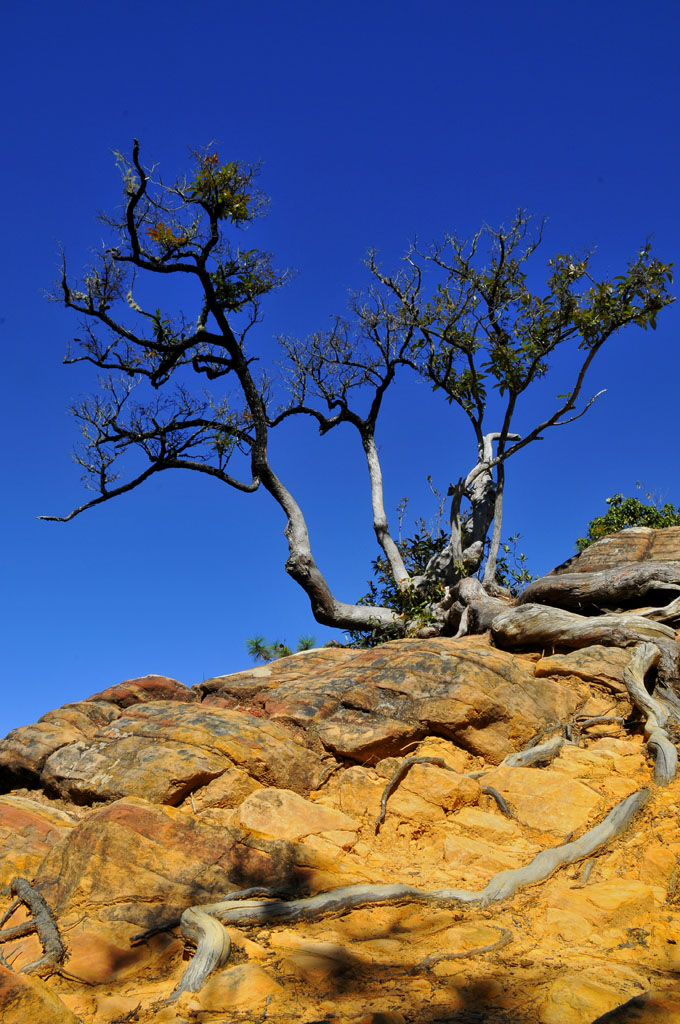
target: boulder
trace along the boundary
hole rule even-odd
[[[203,1012],[222,1014],[226,1011],[238,1011],[252,1013],[259,1010],[264,1006],[273,1010],[280,1009],[285,999],[284,989],[275,979],[260,966],[254,963],[244,963],[221,971],[212,976],[192,1002],[197,1002]]]
[[[91,739],[99,729],[119,717],[121,713],[117,707],[104,701],[92,701],[67,705],[43,715],[37,723],[13,729],[0,743],[0,777],[9,788],[15,783],[17,778],[27,778],[33,782],[37,780],[48,757],[62,747]]]
[[[4,777],[9,789],[17,777],[32,780],[39,777],[47,759],[60,748],[79,743],[87,744],[101,729],[121,716],[122,710],[137,704],[158,700],[167,700],[189,703],[197,700],[196,692],[185,687],[182,683],[164,676],[148,675],[114,685],[84,701],[68,704],[41,717],[37,723],[12,730],[0,744],[0,785]]]
[[[639,994],[644,987],[641,977],[629,969],[608,966],[598,971],[571,970],[563,972],[558,978],[547,986],[540,1010],[539,1021],[543,1024],[589,1024],[597,1016],[614,1007],[620,1002],[622,992],[628,995]],[[632,1016],[628,1020],[632,1023],[637,1019]]]
[[[285,659],[263,668],[208,680],[196,688],[204,700],[215,699],[265,715],[270,719],[303,731],[338,756],[365,763],[400,754],[431,732],[450,738],[459,747],[497,763],[528,740],[546,723],[566,717],[579,704],[576,694],[558,681],[536,681],[532,663],[491,647],[486,638],[472,637],[463,639],[398,640],[367,651],[324,650]]]
[[[580,829],[584,829],[602,808],[602,798],[588,785],[554,770],[516,767],[500,767],[486,774],[482,783],[498,790],[509,804],[519,822],[539,832],[552,833],[561,837]]]
[[[228,709],[167,701],[153,701],[132,706],[110,726],[100,729],[91,740],[78,742],[60,748],[46,760],[41,775],[42,782],[49,789],[78,802],[118,799],[125,796],[143,796],[154,802],[176,805],[192,792],[237,765],[263,784],[274,784],[306,792],[312,788],[318,771],[317,758],[280,726]]]
[[[284,839],[297,839],[333,831],[356,832],[358,827],[356,822],[343,812],[304,799],[290,790],[270,788],[263,788],[249,795],[241,804],[239,810],[239,822],[247,830],[275,838]]]
[[[165,676],[152,674],[141,677],[134,678],[114,685],[88,698],[89,701],[104,701],[123,709],[127,708],[135,704],[161,700],[169,700],[187,703],[197,700],[195,692],[176,680]]]
[[[536,664],[535,675],[540,678],[550,676],[574,676],[586,681],[598,684],[613,692],[625,693],[626,689],[623,679],[624,669],[629,665],[631,655],[629,650],[598,645],[591,645],[568,653],[543,656]]]
[[[248,796],[253,792],[261,788],[261,784],[241,769],[234,767],[228,769],[204,787],[197,791],[194,804],[198,811],[210,808],[236,808]]]
[[[566,890],[546,901],[544,930],[566,942],[592,943],[609,947],[616,942],[617,935],[626,930],[631,933],[660,912],[665,893],[663,888],[627,878],[593,883],[581,889]]]
[[[622,530],[608,535],[590,545],[582,552],[574,556],[557,566],[549,575],[560,575],[565,573],[594,572],[621,567],[633,563],[646,561],[669,562],[680,562],[680,525],[661,529],[654,529],[646,527],[636,527]]]
[[[598,1017],[592,1024],[680,1024],[680,985],[675,984],[670,990],[660,989],[654,989],[633,997],[602,1016]]]

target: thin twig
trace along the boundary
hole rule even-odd
[[[575,716],[575,722],[579,730],[583,731],[595,725],[614,723],[624,725],[625,719],[621,716],[614,716],[601,715],[586,718],[582,716]]]
[[[15,899],[9,908],[5,913],[0,920],[0,928],[10,918],[15,911],[21,904],[21,900]]]

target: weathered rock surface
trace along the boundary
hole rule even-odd
[[[71,1013],[63,1002],[41,980],[32,978],[26,975],[18,974],[0,965],[0,1009],[2,1013],[2,1020],[8,1024],[28,1024],[28,1022],[40,1022],[40,1024],[78,1024],[77,1018]]]
[[[239,822],[247,830],[264,835],[282,839],[299,839],[311,835],[339,832],[356,833],[358,826],[354,820],[342,812],[304,799],[294,792],[283,789],[260,789],[244,799],[239,808]]]
[[[218,699],[228,705],[298,728],[336,755],[366,764],[403,752],[430,733],[448,737],[463,749],[497,762],[526,741],[540,728],[571,713],[580,699],[573,689],[553,679],[546,685],[535,680],[533,663],[494,648],[482,637],[464,639],[400,640],[389,645],[364,651],[324,650],[294,656],[258,669],[208,680],[197,688],[206,702]]]
[[[625,692],[623,672],[630,659],[630,654],[627,650],[597,645],[593,645],[563,654],[555,654],[544,656],[536,663],[535,671],[536,677],[564,677],[574,676],[595,685],[621,693]]]
[[[71,731],[59,725],[50,735],[50,748],[58,736],[58,745],[49,753],[40,724],[13,731],[3,743],[4,763],[11,772],[17,763],[24,774],[37,775],[47,790],[81,803],[139,795],[159,803],[178,804],[190,793],[238,765],[263,784],[273,783],[309,792],[318,771],[315,755],[279,726],[230,709],[166,700],[157,700],[138,704],[86,733],[82,727],[73,743]],[[91,704],[98,709],[101,702]]]
[[[20,973],[44,953],[25,906],[0,893],[1,935],[0,1018],[4,1024],[111,1024],[125,1020],[161,1024],[228,1019],[276,1024],[435,1024],[439,1022],[514,1024],[680,1024],[680,780],[656,788],[652,763],[622,678],[632,651],[594,645],[562,655],[534,648],[517,655],[493,647],[487,636],[462,639],[402,640],[368,651],[322,649],[204,683],[191,690],[162,676],[132,680],[54,712],[0,741],[0,883],[7,887],[18,874],[28,879],[52,910],[68,954],[63,964]],[[546,848],[559,848],[591,830],[624,798],[645,788],[652,795],[619,838],[499,903],[374,903],[339,914],[286,924],[264,919],[228,929],[233,954],[199,989],[166,1002],[188,964],[178,922],[186,908],[216,901],[233,890],[266,891],[285,900],[359,883],[481,890],[497,874],[525,866]],[[506,755],[560,733],[569,724],[572,738],[547,765],[514,768],[500,763]],[[420,760],[383,797],[405,755]]]
[[[2,855],[0,862],[0,887],[7,886],[15,876],[32,876],[40,865],[48,851],[76,825],[76,819],[64,811],[25,797],[7,795],[0,798],[0,848]]]
[[[670,527],[658,530],[645,527],[634,527],[608,535],[588,546],[585,550],[562,563],[552,571],[551,575],[575,572],[597,572],[638,562],[650,561],[680,563],[680,527]]]
[[[197,695],[177,681],[164,676],[149,675],[117,684],[91,697],[86,701],[70,704],[42,716],[37,723],[12,730],[0,745],[0,781],[5,778],[39,775],[48,757],[61,748],[71,744],[90,740],[98,731],[121,716],[121,709],[154,700],[193,701]]]

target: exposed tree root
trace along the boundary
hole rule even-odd
[[[492,635],[501,647],[560,647],[575,649],[596,644],[625,647],[634,643],[651,641],[655,642],[659,639],[674,641],[676,631],[661,623],[655,623],[640,615],[609,614],[591,617],[577,614],[563,609],[537,604],[523,604],[499,613],[494,619],[492,626]]]
[[[563,845],[542,851],[526,866],[498,872],[481,891],[446,889],[426,891],[402,884],[353,885],[308,897],[286,901],[278,898],[260,899],[244,898],[249,890],[232,892],[218,902],[192,907],[182,915],[182,933],[187,940],[197,945],[197,952],[170,999],[175,999],[182,991],[197,991],[213,968],[225,962],[229,945],[226,929],[214,926],[222,922],[238,925],[279,923],[313,919],[330,914],[342,914],[354,908],[371,904],[388,904],[414,901],[441,905],[466,904],[483,907],[509,898],[521,887],[543,881],[561,865],[569,864],[588,856],[625,830],[633,816],[646,802],[650,791],[643,789],[625,798],[602,821],[579,838]]]
[[[624,647],[651,641],[657,645],[661,654],[658,668],[661,679],[668,685],[677,684],[680,659],[680,647],[675,639],[675,631],[661,622],[654,622],[642,615],[608,614],[589,617],[558,608],[535,604],[522,604],[499,613],[494,619],[491,628],[492,637],[499,647],[506,649],[526,648],[561,649],[578,649],[593,645]]]
[[[512,941],[513,935],[509,929],[501,928],[499,938],[496,942],[483,946],[460,952],[433,954],[427,957],[407,973],[414,974],[424,969],[430,969],[438,963],[444,961],[469,958],[473,957],[502,948],[507,945]]]
[[[15,877],[10,885],[11,892],[18,897],[4,916],[1,923],[5,922],[22,901],[33,915],[34,919],[0,932],[0,945],[36,931],[44,951],[44,956],[21,969],[24,973],[47,964],[57,967],[66,957],[66,950],[58,930],[56,920],[50,907],[38,891],[26,880],[20,877]]]
[[[667,591],[677,596],[680,591],[680,564],[647,561],[594,572],[576,572],[545,576],[530,583],[518,599],[518,604],[535,603],[582,612],[595,608],[612,607],[631,600],[644,603],[644,596],[651,592]]]
[[[414,764],[433,764],[455,774],[460,774],[441,758],[424,756],[405,758],[388,781],[381,798],[381,808],[375,822],[374,830],[377,835],[385,819],[388,799],[409,770]],[[482,792],[493,797],[503,814],[509,817],[513,816],[505,800],[497,790],[489,786],[481,786]],[[462,777],[471,778],[481,778],[486,772],[475,772],[473,773],[464,773]]]
[[[181,928],[184,938],[197,946],[196,953],[184,973],[178,985],[167,1001],[172,1002],[184,991],[197,991],[212,970],[221,966],[228,960],[231,949],[231,942],[228,932],[216,917],[212,916],[201,907],[195,906],[184,911],[181,918]]]
[[[583,888],[588,882],[596,860],[592,858],[587,860],[580,875],[578,883],[573,888]]]
[[[0,919],[0,928],[7,921],[21,904],[21,900],[15,899]]]
[[[433,757],[409,757],[404,759],[389,780],[383,792],[381,800],[381,808],[375,822],[374,828],[376,836],[385,820],[387,804],[389,797],[413,765],[418,764],[432,764],[439,767],[457,774],[454,769],[447,764],[443,758]]]
[[[493,787],[484,785],[481,787],[482,793],[492,796],[492,797],[503,814],[507,817],[513,818],[514,816],[513,812],[511,811],[502,795]]]
[[[670,716],[662,701],[648,693],[644,685],[645,674],[660,660],[660,653],[655,643],[640,643],[635,649],[629,663],[624,670],[623,676],[631,701],[646,717],[644,732],[648,747],[655,757],[654,778],[659,784],[667,784],[675,778],[678,758],[676,746],[669,739],[666,728]]]
[[[643,616],[669,625],[680,623],[680,596],[664,606],[639,613]]]
[[[617,724],[623,726],[625,720],[622,716],[606,715],[589,716],[577,715],[575,718],[575,725],[578,732],[583,732],[596,725],[609,724]]]
[[[519,752],[508,755],[502,761],[500,767],[525,767],[531,764],[545,764],[555,759],[560,753],[563,746],[569,742],[564,735],[557,735],[543,743],[529,747]]]

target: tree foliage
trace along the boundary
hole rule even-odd
[[[130,159],[118,155],[123,182],[123,209],[104,219],[110,238],[79,280],[72,280],[64,258],[58,298],[80,317],[82,329],[65,362],[90,362],[104,373],[92,395],[73,408],[84,438],[76,457],[95,496],[59,520],[66,520],[137,487],[159,472],[178,469],[203,473],[244,493],[266,490],[284,511],[288,545],[287,572],[306,592],[318,622],[348,630],[406,630],[412,611],[425,607],[431,622],[443,623],[442,609],[463,577],[481,574],[485,587],[497,586],[506,463],[526,446],[584,414],[597,396],[583,399],[584,384],[596,353],[625,326],[656,327],[658,313],[670,302],[671,269],[643,245],[619,275],[597,279],[591,254],[559,254],[549,259],[545,286],[530,287],[528,266],[542,240],[543,229],[524,210],[499,229],[484,228],[468,241],[451,234],[429,246],[412,245],[396,274],[384,271],[373,252],[365,260],[370,284],[350,302],[349,316],[335,318],[331,328],[301,339],[281,338],[282,365],[262,363],[257,331],[265,300],[287,280],[266,251],[241,245],[244,230],[266,209],[266,199],[257,186],[257,168],[236,162],[221,162],[214,147],[193,153],[189,172],[168,184],[141,160],[137,141]],[[314,557],[303,511],[273,466],[271,437],[291,417],[308,417],[324,435],[344,423],[354,430],[367,463],[373,529],[394,589],[392,605],[347,603],[337,599]],[[470,426],[470,455],[459,476],[448,475],[449,523],[431,546],[414,536],[405,550],[394,540],[384,508],[382,471],[376,437],[385,396],[396,378],[408,373],[461,409]],[[547,374],[554,354],[566,345],[572,349],[572,373],[556,400],[519,435],[513,428],[527,391]],[[158,300],[144,301],[163,280],[190,285],[189,309],[177,309],[163,300],[169,289],[157,288]],[[392,600],[376,590],[374,600]]]
[[[294,651],[285,641],[267,641],[263,635],[258,635],[246,640],[246,650],[254,661],[268,662],[292,655]],[[313,649],[317,642],[314,636],[300,636],[294,652],[300,652]]]
[[[606,513],[591,520],[588,527],[587,536],[576,539],[577,550],[582,551],[591,544],[609,534],[633,527],[647,527],[655,529],[661,529],[672,526],[680,526],[680,506],[676,507],[668,502],[662,505],[652,501],[652,495],[646,494],[649,504],[645,504],[637,498],[624,496],[619,493],[606,499],[608,509]]]
[[[427,574],[427,565],[446,548],[449,536],[440,529],[432,530],[421,517],[416,524],[416,533],[398,542],[398,548],[412,580],[425,577],[424,585],[401,588],[396,585],[387,560],[379,555],[372,563],[372,577],[368,582],[368,591],[358,599],[358,604],[392,608],[399,616],[399,625],[375,628],[369,632],[360,630],[349,631],[349,646],[360,648],[373,647],[403,634],[403,623],[407,624],[407,629],[413,633],[436,622],[433,612],[446,597],[446,589],[441,581]],[[526,554],[516,551],[520,535],[515,533],[502,544],[496,566],[496,586],[515,597],[534,578],[527,565]]]

